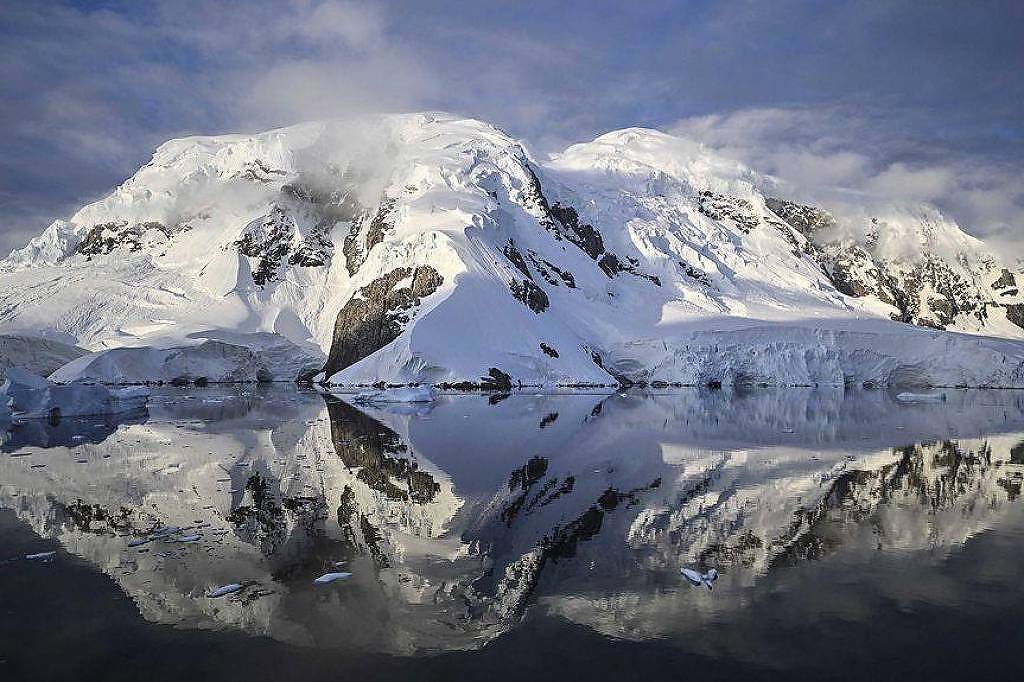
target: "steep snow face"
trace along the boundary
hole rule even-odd
[[[485,123],[442,114],[412,114],[300,125],[259,134],[185,138],[163,144],[151,161],[111,195],[51,227],[0,265],[0,327],[57,330],[91,350],[136,346],[171,347],[188,338],[271,332],[325,355],[324,376],[334,383],[415,382],[436,383],[612,384],[622,379],[677,382],[758,380],[770,383],[886,381],[922,360],[906,352],[924,333],[888,320],[1020,338],[1024,308],[1016,308],[1016,277],[938,214],[910,215],[884,223],[931,236],[925,261],[894,257],[881,236],[875,247],[820,240],[798,205],[765,199],[755,173],[690,141],[639,128],[615,132],[572,147],[543,164],[531,160],[519,143]],[[984,364],[971,354],[976,342],[955,337],[949,368],[916,373],[931,382],[955,384],[965,375],[976,385],[1017,385],[1024,354],[1018,344],[986,344]],[[693,370],[689,357],[717,357],[721,330],[736,332],[750,326],[762,330],[743,362],[777,342],[776,331],[785,330],[791,361],[724,372]],[[863,365],[857,353],[864,338],[885,357]],[[824,347],[816,335],[831,334],[835,347]]]
[[[0,336],[0,377],[6,368],[17,367],[32,373],[47,376],[61,366],[85,354],[84,349],[52,339],[45,339],[28,335],[6,334]]]

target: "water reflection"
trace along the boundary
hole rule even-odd
[[[337,396],[264,388],[160,393],[146,415],[125,421],[34,425],[31,437],[10,438],[0,461],[0,505],[116,580],[147,620],[189,628],[231,628],[300,644],[406,653],[479,647],[520,624],[530,605],[620,639],[671,637],[742,616],[772,580],[835,555],[870,566],[907,556],[897,570],[912,572],[921,561],[941,561],[969,537],[1000,524],[1020,495],[1024,469],[1024,405],[1018,392],[954,392],[945,404],[900,405],[885,393],[823,390],[693,391],[661,395],[447,396],[428,410],[357,408]],[[678,576],[680,567],[717,568],[721,575],[712,593],[692,588]],[[166,525],[202,536],[198,542],[128,543]],[[342,584],[315,586],[311,580],[342,562],[353,577]],[[243,582],[242,591],[218,600],[204,596],[212,586]]]

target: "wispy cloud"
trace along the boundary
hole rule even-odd
[[[765,160],[793,183],[845,185],[866,192],[957,199],[981,234],[1011,237],[1019,226],[1007,219],[1020,203],[1002,184],[1024,156],[1024,133],[1019,114],[1024,63],[1024,5],[1014,0],[991,0],[963,13],[943,3],[779,0],[768,4],[741,0],[658,0],[642,3],[578,0],[552,4],[437,0],[426,4],[391,0],[248,0],[243,3],[166,0],[152,1],[10,0],[0,4],[0,149],[0,248],[8,249],[80,203],[103,194],[145,161],[154,146],[173,136],[248,130],[371,111],[445,109],[493,121],[543,153],[612,129],[635,125],[668,127],[678,120],[710,144],[730,146],[744,140],[779,140],[772,155],[746,156],[754,166]]]
[[[864,107],[803,107],[799,108],[755,108],[683,119],[669,127],[672,133],[697,140],[772,177],[774,191],[794,199],[822,203],[843,212],[856,204],[870,211],[922,203],[933,204],[962,225],[968,232],[991,241],[1000,250],[1014,257],[1024,256],[1020,236],[1024,229],[1024,185],[1019,180],[1024,169],[1024,164],[970,157],[937,143],[930,145],[907,138],[899,128],[884,126],[884,119],[893,113]]]

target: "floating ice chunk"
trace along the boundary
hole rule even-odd
[[[703,575],[700,573],[691,569],[683,568],[680,573],[691,583],[696,586],[703,584]]]
[[[56,551],[48,551],[46,552],[42,552],[25,555],[25,559],[30,560],[47,560],[53,557],[56,553]]]
[[[413,387],[390,388],[378,391],[371,391],[358,393],[352,396],[352,400],[359,403],[418,403],[433,402],[437,397],[437,391],[430,386],[422,385]]]
[[[706,573],[702,574],[699,572],[688,568],[684,568],[679,571],[693,586],[705,586],[708,590],[712,590],[712,583],[717,580],[719,575],[717,570],[713,568],[709,569]]]
[[[896,400],[903,403],[938,403],[947,401],[945,393],[928,394],[924,394],[908,392],[903,392],[896,395]]]
[[[5,405],[15,419],[27,419],[114,414],[144,409],[150,392],[144,388],[110,389],[104,386],[77,384],[60,385],[21,369],[12,367],[5,370],[5,377],[0,387],[0,404]]]
[[[172,539],[174,541],[184,543],[196,542],[200,540],[202,536],[198,534],[194,534],[190,535],[180,536]]]
[[[320,576],[312,581],[316,584],[327,584],[335,581],[349,578],[353,574],[349,572],[331,572]]]
[[[237,583],[232,583],[215,588],[205,595],[209,598],[218,598],[238,591],[242,589],[244,585]]]
[[[143,545],[148,543],[154,539],[151,537],[144,538],[140,538],[129,541],[127,547],[135,547]]]

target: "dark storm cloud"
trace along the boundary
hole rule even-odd
[[[10,248],[86,200],[102,195],[147,159],[154,145],[172,136],[257,129],[311,119],[371,111],[446,109],[493,121],[543,153],[621,126],[652,126],[697,136],[794,185],[821,185],[828,176],[855,189],[938,202],[972,231],[1015,247],[1022,227],[1019,179],[1024,151],[1020,109],[1024,99],[1024,2],[640,2],[283,2],[207,3],[190,1],[66,3],[9,0],[0,5],[0,147],[0,248]]]

